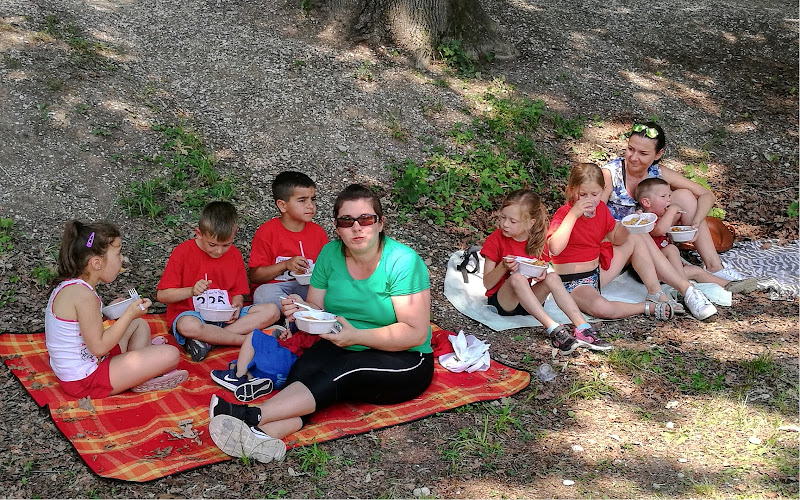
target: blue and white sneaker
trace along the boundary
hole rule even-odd
[[[229,390],[235,392],[238,387],[245,383],[249,382],[248,378],[246,374],[240,377],[236,377],[236,371],[237,365],[235,360],[228,364],[228,370],[212,370],[210,374],[211,377],[216,383]]]

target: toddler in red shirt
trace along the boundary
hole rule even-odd
[[[757,287],[758,278],[750,278],[739,280],[729,280],[715,275],[698,266],[684,263],[681,258],[679,248],[668,240],[667,233],[672,226],[680,223],[682,208],[677,204],[672,202],[670,184],[662,178],[652,177],[641,181],[635,190],[634,198],[641,207],[643,212],[652,213],[659,217],[650,234],[656,245],[681,276],[700,283],[714,283],[733,293],[746,293],[754,291]]]

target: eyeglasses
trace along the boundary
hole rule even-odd
[[[357,221],[361,227],[373,225],[380,220],[380,216],[375,214],[363,214],[356,218],[348,216],[340,217],[335,218],[336,228],[348,228],[352,227]]]
[[[634,124],[631,130],[635,133],[639,133],[644,132],[644,135],[649,138],[654,139],[659,136],[659,132],[656,128],[650,127],[645,126],[647,125],[641,124]]]

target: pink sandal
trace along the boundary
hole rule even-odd
[[[168,343],[167,339],[165,337],[161,336],[157,336],[151,339],[151,345],[163,345]]]
[[[188,371],[184,370],[173,370],[162,375],[153,378],[141,384],[136,386],[131,389],[132,392],[147,392],[174,388],[188,379]]]

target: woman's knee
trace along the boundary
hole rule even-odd
[[[697,208],[697,197],[689,189],[677,189],[671,192],[671,197],[672,203],[678,204],[686,212],[686,215],[691,215],[693,216]]]

